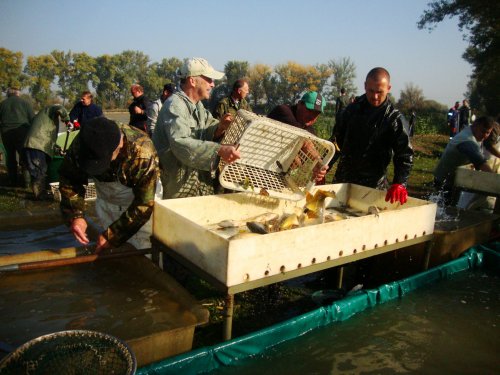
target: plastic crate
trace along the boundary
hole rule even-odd
[[[314,185],[313,171],[316,166],[328,164],[335,152],[334,145],[330,142],[315,136],[304,130],[243,110],[239,110],[235,118],[227,130],[221,143],[238,145],[241,156],[236,162],[228,164],[221,160],[219,164],[220,173],[219,178],[220,184],[225,188],[237,191],[241,191],[290,200],[301,200]]]
[[[95,183],[90,181],[88,185],[84,185],[85,189],[85,195],[84,199],[87,200],[95,200],[96,198],[96,192]],[[55,201],[61,201],[61,195],[59,189],[59,182],[52,182],[54,183],[50,183],[51,190]]]

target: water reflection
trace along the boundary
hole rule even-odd
[[[459,274],[450,279],[412,293],[400,300],[395,300],[363,312],[344,322],[333,324],[276,347],[262,355],[240,361],[236,366],[222,368],[214,372],[218,374],[342,374],[392,374],[399,373],[422,374],[497,374],[500,363],[497,353],[500,300],[500,277],[478,270]]]

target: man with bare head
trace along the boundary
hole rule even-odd
[[[132,84],[130,91],[133,99],[129,107],[130,119],[129,124],[147,133],[147,121],[148,119],[147,112],[150,105],[150,101],[148,99],[144,94],[144,90],[142,86],[138,84]]]
[[[380,66],[371,70],[368,74],[365,81],[365,94],[359,97],[345,109],[334,129],[331,140],[336,142],[340,148],[340,159],[335,176],[335,183],[352,183],[380,189],[387,189],[386,201],[405,203],[407,199],[406,185],[413,162],[413,152],[408,133],[400,112],[394,108],[388,97],[391,88],[389,72]],[[392,158],[394,166],[394,177],[390,188],[387,180],[386,173]]]

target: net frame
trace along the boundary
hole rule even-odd
[[[100,332],[88,330],[67,330],[44,335],[31,340],[22,345],[0,361],[0,374],[54,374],[61,373],[73,375],[82,374],[88,375],[97,374],[119,374],[124,375],[135,374],[137,367],[136,357],[128,345],[114,336]]]
[[[333,157],[335,150],[334,145],[330,142],[315,136],[305,130],[244,110],[239,110],[226,131],[221,144],[234,145],[239,147],[241,158],[230,164],[226,163],[221,159],[219,163],[219,182],[224,188],[290,200],[298,200],[303,199],[305,195],[314,185],[314,169],[328,164]]]

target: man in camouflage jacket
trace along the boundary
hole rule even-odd
[[[61,208],[63,214],[70,224],[70,228],[78,241],[83,244],[90,243],[86,233],[87,223],[84,218],[85,201],[84,203],[85,188],[90,176],[94,180],[97,193],[96,210],[102,226],[106,228],[100,235],[97,241],[96,252],[111,247],[115,247],[128,241],[138,248],[148,247],[151,228],[149,220],[153,210],[156,185],[159,174],[157,154],[151,140],[147,134],[131,126],[117,123],[102,117],[89,121],[80,131],[68,151],[59,172],[60,176]]]

